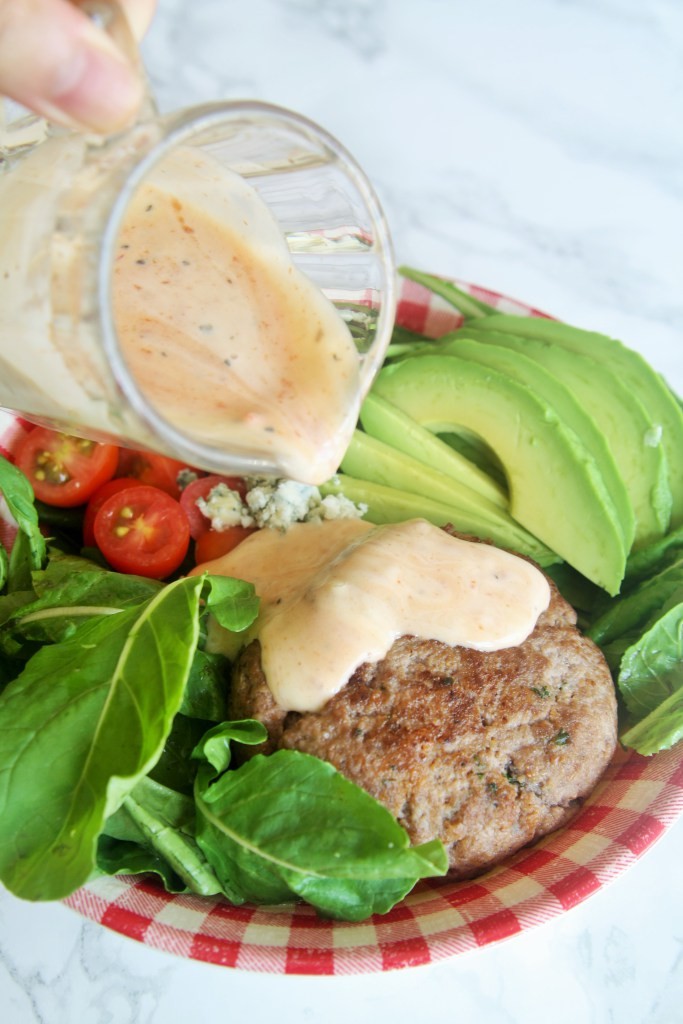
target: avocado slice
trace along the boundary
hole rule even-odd
[[[412,419],[402,410],[379,396],[371,392],[364,401],[360,411],[360,421],[367,434],[416,459],[480,494],[503,510],[508,508],[508,498],[504,489],[470,461]]]
[[[364,519],[375,524],[396,523],[415,518],[425,519],[437,526],[451,525],[460,532],[491,541],[516,553],[531,557],[541,568],[561,562],[559,556],[517,524],[517,533],[514,537],[515,543],[512,547],[507,543],[510,533],[498,537],[495,527],[484,526],[480,513],[472,513],[458,506],[392,487],[342,474],[338,474],[319,488],[322,494],[343,494],[356,504],[368,506]]]
[[[644,357],[618,340],[602,334],[585,330],[560,322],[543,318],[518,317],[505,314],[495,314],[478,320],[472,327],[484,331],[492,330],[519,335],[561,347],[573,353],[586,356],[608,368],[647,411],[651,424],[650,444],[661,433],[661,446],[665,455],[672,498],[671,526],[676,527],[683,522],[683,408],[662,377],[650,365]]]
[[[603,482],[576,436],[564,426],[551,406],[526,385],[489,368],[454,356],[424,356],[384,367],[375,381],[374,391],[406,411],[413,418],[434,432],[453,430],[462,425],[480,435],[497,454],[505,468],[509,483],[511,516],[584,575],[611,594],[617,593],[624,574],[627,553],[621,527],[612,505],[603,504]]]
[[[498,485],[507,495],[507,483],[504,471],[496,455],[482,439],[470,431],[459,428],[458,431],[440,433],[437,438],[446,444],[461,456],[467,459],[476,466]]]
[[[572,430],[594,460],[604,483],[602,500],[607,505],[612,504],[622,528],[626,550],[630,551],[635,535],[635,516],[626,486],[604,437],[589,414],[563,382],[538,362],[518,351],[488,341],[485,333],[478,336],[481,340],[468,337],[467,327],[451,335],[448,342],[440,346],[439,352],[473,360],[498,370],[529,386],[550,404],[566,427]]]
[[[549,554],[541,543],[512,518],[509,513],[471,489],[381,441],[356,430],[341,464],[342,471],[346,476],[386,486],[438,502],[451,508],[458,519],[450,520],[459,529],[492,541],[496,544],[525,554]]]
[[[473,337],[507,347],[534,359],[563,381],[596,422],[614,456],[617,466],[627,488],[635,516],[636,526],[632,549],[636,550],[653,542],[664,535],[670,522],[672,501],[665,452],[658,442],[659,433],[643,406],[633,394],[609,368],[586,356],[546,342],[502,332],[485,332],[471,331]]]

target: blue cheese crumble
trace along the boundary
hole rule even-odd
[[[198,498],[197,507],[211,522],[211,528],[219,532],[234,526],[269,528],[285,530],[294,523],[359,518],[367,511],[367,505],[357,505],[343,495],[337,494],[323,497],[317,487],[286,479],[247,478],[247,492],[244,500],[224,483],[219,484],[211,490],[207,498]]]

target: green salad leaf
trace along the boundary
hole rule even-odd
[[[676,605],[656,620],[652,626],[631,646],[626,650],[620,663],[618,683],[627,708],[635,716],[643,716],[653,711],[670,696],[683,686],[683,603]]]
[[[59,899],[85,882],[94,865],[96,841],[104,822],[158,759],[181,701],[198,633],[198,604],[204,578],[195,577],[170,584],[144,604],[89,621],[59,645],[42,647],[28,662],[23,672],[0,694],[0,876],[11,892],[29,899]]]
[[[678,526],[656,542],[631,554],[627,563],[626,575],[623,590],[628,591],[638,584],[659,573],[675,563],[683,559],[683,526]]]
[[[385,912],[414,887],[417,879],[446,873],[448,860],[443,846],[438,840],[411,848],[407,834],[383,806],[325,762],[299,751],[281,750],[268,756],[257,755],[236,770],[226,771],[214,781],[215,766],[199,771],[195,785],[198,843],[215,870],[225,893],[235,902],[279,903],[297,896],[307,900],[325,915],[358,921],[372,914]]]
[[[229,684],[229,664],[223,655],[208,652],[198,647],[193,658],[180,709],[180,713],[189,718],[218,723],[227,719],[227,695]]]
[[[184,893],[188,891],[187,885],[173,870],[167,861],[148,847],[137,843],[117,839],[104,833],[99,836],[97,847],[97,864],[92,876],[107,875],[131,875],[150,874],[156,876],[168,893]]]
[[[148,777],[143,777],[124,799],[122,805],[105,826],[107,839],[98,845],[97,863],[101,869],[106,865],[109,870],[120,871],[121,858],[125,859],[128,872],[133,873],[131,858],[135,848],[137,863],[143,865],[142,870],[154,870],[176,891],[191,891],[201,895],[214,895],[222,891],[215,874],[205,858],[194,837],[195,808],[192,797],[184,795]]]
[[[259,601],[253,585],[230,577],[218,576],[209,576],[209,583],[210,587],[206,600],[208,609],[221,626],[234,632],[241,632],[252,624],[258,611]]]
[[[665,749],[669,749],[683,738],[683,687],[680,687],[646,716],[638,721],[621,735],[620,739],[623,744],[644,755],[651,755]]]
[[[39,644],[55,643],[68,638],[89,618],[102,614],[110,614],[143,601],[160,592],[164,584],[142,577],[124,575],[103,568],[80,557],[53,552],[45,568],[31,572],[28,582],[30,590],[19,591],[0,599],[0,650],[15,656],[27,642],[29,654]]]
[[[230,745],[231,741],[261,742],[266,736],[264,727],[256,721],[226,722],[207,731],[199,722],[178,715],[161,757],[148,776],[140,780],[118,809],[106,822],[98,843],[97,863],[100,870],[109,873],[124,871],[129,874],[152,871],[159,875],[165,887],[172,892],[191,891],[201,895],[213,895],[223,890],[196,841],[195,834],[195,805],[192,795],[192,785],[185,785],[189,776],[192,782],[200,766],[198,760],[192,758],[193,748],[209,750],[216,764],[227,767],[230,761]],[[178,744],[184,747],[184,769],[179,756],[176,764],[174,747]],[[203,737],[196,736],[199,728]]]
[[[35,569],[42,567],[46,557],[46,543],[40,529],[38,513],[35,507],[33,490],[26,476],[4,457],[0,456],[0,492],[19,530],[10,559],[10,587],[14,589],[12,575],[25,577],[26,566]]]
[[[212,722],[186,716],[181,710],[175,717],[158,761],[149,771],[148,777],[161,784],[177,792],[191,797],[198,768],[198,762],[192,758],[193,751],[202,738],[212,726]]]
[[[232,760],[232,743],[236,742],[253,746],[263,743],[268,737],[267,730],[262,723],[252,719],[226,721],[212,728],[205,734],[192,752],[192,757],[197,761],[203,762],[201,772],[204,788],[211,784],[217,776],[229,768]]]
[[[589,637],[606,651],[612,643],[625,637],[632,638],[629,643],[634,642],[655,621],[660,617],[664,609],[683,601],[683,561],[678,561],[640,583],[626,593],[611,600],[587,631]],[[615,668],[614,660],[608,657],[613,668]]]

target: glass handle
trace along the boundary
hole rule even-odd
[[[143,100],[137,118],[138,122],[149,120],[157,115],[157,109],[142,61],[137,43],[122,7],[117,0],[71,0],[72,4],[80,9],[99,27],[109,35],[137,72],[143,84],[144,92]]]

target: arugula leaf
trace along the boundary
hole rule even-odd
[[[181,713],[190,718],[214,722],[222,722],[227,717],[227,695],[229,684],[229,661],[221,654],[209,653],[199,648],[195,652],[180,709]]]
[[[369,880],[330,878],[317,879],[313,875],[302,879],[296,891],[298,896],[317,908],[321,915],[345,921],[355,921],[362,920],[371,914],[385,914],[413,889],[417,881],[416,877]],[[443,872],[434,870],[430,874],[443,874]]]
[[[683,559],[683,525],[668,533],[662,538],[630,555],[627,563],[626,574],[622,590],[630,590],[636,585],[659,573],[674,563]]]
[[[222,892],[221,886],[194,839],[195,806],[192,798],[177,790],[177,786],[162,784],[158,773],[164,759],[163,755],[148,777],[141,779],[119,808],[105,823],[105,835],[101,836],[98,845],[98,867],[108,873],[116,873],[122,868],[128,873],[151,871],[159,874],[168,891],[191,891],[206,895]],[[227,722],[204,733],[204,738],[196,746],[197,750],[208,748],[216,765],[227,767],[230,759],[229,748],[230,741],[261,742],[266,736],[265,728],[255,720]],[[191,761],[187,750],[187,764],[192,766],[193,777],[199,767],[197,760]],[[177,714],[169,741],[183,716]],[[200,723],[185,719],[194,730]]]
[[[678,561],[669,566],[661,572],[649,578],[622,597],[616,597],[587,631],[587,635],[601,647],[605,648],[621,637],[632,637],[634,641],[661,616],[663,609],[673,606],[683,600],[683,561]]]
[[[164,583],[145,577],[120,573],[108,569],[86,558],[49,549],[50,559],[45,569],[32,573],[33,584],[38,596],[46,598],[53,595],[52,604],[115,604],[121,607],[133,603],[139,603],[163,589]]]
[[[264,742],[268,736],[265,726],[259,721],[251,719],[222,722],[209,730],[191,754],[194,759],[204,761],[202,776],[204,787],[210,783],[230,766],[232,756],[231,743],[236,742],[254,746]]]
[[[668,749],[683,738],[683,687],[680,687],[645,717],[620,735],[620,741],[625,746],[631,748],[644,755],[650,755],[662,750]]]
[[[9,559],[7,551],[2,543],[0,543],[0,591],[2,591],[7,583],[9,572]]]
[[[662,702],[683,685],[683,603],[675,606],[660,617],[648,631],[644,633],[636,643],[627,649],[622,659],[618,679],[618,684],[626,705],[633,715],[645,715],[655,710]]]
[[[179,793],[145,776],[124,799],[121,807],[105,825],[106,832],[110,837],[136,844],[140,853],[145,852],[167,865],[187,890],[202,895],[213,895],[221,892],[221,887],[215,874],[203,855],[194,838],[195,807],[192,798]],[[115,848],[110,844],[102,844],[101,849],[107,852],[110,865]],[[132,872],[130,848],[118,851],[127,855],[128,867]],[[98,865],[101,869],[105,862],[98,849]],[[167,871],[161,875],[166,882]],[[148,865],[137,870],[149,870]]]
[[[32,541],[26,534],[20,531],[15,537],[9,557],[9,569],[7,585],[7,593],[28,590],[31,586],[31,574],[36,567]]]
[[[15,609],[9,608],[3,617],[3,603],[0,599],[0,650],[13,654],[26,640],[41,644],[57,642],[66,639],[90,616],[114,612],[147,599],[160,591],[164,584],[142,577],[124,575],[104,569],[85,559],[56,552],[52,555],[45,569],[32,572],[29,580],[34,592],[28,601],[22,600]]]
[[[258,613],[259,602],[253,584],[229,577],[207,574],[208,590],[206,597],[207,607],[220,625],[234,632],[241,632],[252,624]]]
[[[188,893],[188,887],[165,859],[146,846],[133,842],[118,839],[103,833],[97,841],[97,859],[96,868],[91,877],[99,875],[132,875],[152,873],[156,875],[168,893]]]
[[[104,822],[158,759],[180,703],[198,634],[198,609],[203,577],[193,577],[170,584],[144,604],[90,622],[65,641],[40,650],[0,696],[0,877],[12,892],[27,899],[59,899],[73,891],[86,881],[94,865],[96,841]]]
[[[13,551],[23,536],[21,555],[26,555],[32,568],[41,568],[46,556],[46,542],[40,530],[38,516],[34,503],[34,494],[31,486],[25,475],[4,457],[0,456],[0,491],[8,508],[20,531],[13,547]],[[17,557],[14,563],[19,563]]]
[[[197,808],[197,840],[221,882],[224,891],[235,902],[276,903],[300,895],[324,914],[358,921],[375,912],[385,912],[412,888],[419,878],[446,873],[448,864],[445,850],[438,840],[411,849],[407,834],[384,807],[326,763],[299,751],[281,750],[269,756],[257,755],[236,770],[223,773],[217,781],[210,783],[212,772],[206,765],[198,774],[194,789]]]
[[[149,778],[177,792],[192,796],[194,781],[198,768],[198,762],[192,759],[192,752],[211,726],[211,722],[188,717],[179,712],[175,717],[160,757],[148,774]]]

